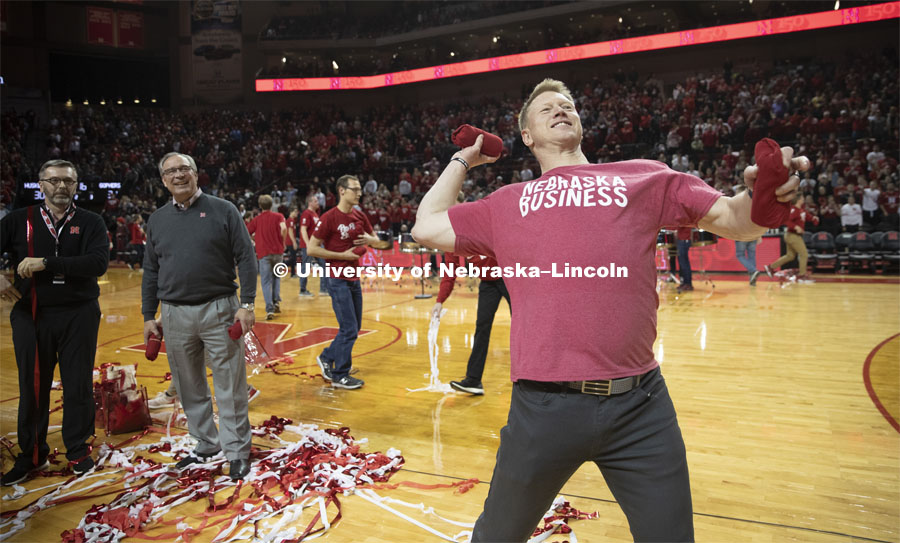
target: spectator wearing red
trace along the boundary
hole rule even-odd
[[[308,244],[313,232],[318,225],[320,219],[318,214],[319,204],[318,198],[313,194],[307,196],[307,206],[300,217],[298,229],[298,242],[300,249],[301,263],[305,268],[317,263],[324,268],[325,263],[324,260],[315,258],[308,254]],[[314,295],[307,289],[308,281],[308,273],[300,273],[300,297],[310,297]],[[328,278],[324,277],[320,280],[319,295],[328,295],[326,282]]]
[[[895,184],[890,183],[885,190],[879,196],[879,202],[880,208],[883,214],[883,220],[889,224],[891,229],[896,229],[898,225],[898,207],[900,207],[900,192]]]
[[[248,223],[248,229],[255,242],[256,255],[258,260],[260,280],[266,306],[266,320],[273,320],[276,313],[280,313],[280,278],[275,272],[276,265],[283,263],[284,244],[287,237],[287,230],[285,218],[279,213],[272,211],[273,201],[272,196],[263,194],[259,197],[258,202],[262,212]]]
[[[784,240],[786,247],[786,254],[770,264],[765,266],[765,270],[769,277],[773,277],[773,270],[782,266],[792,261],[796,258],[799,264],[799,275],[803,280],[812,281],[807,271],[808,252],[802,236],[807,218],[808,212],[803,209],[803,195],[797,195],[790,210],[790,214],[786,223],[786,230],[784,236]]]
[[[287,238],[285,241],[285,248],[287,255],[287,260],[286,262],[290,269],[291,277],[293,277],[296,267],[299,248],[299,244],[297,236],[297,224],[299,221],[299,209],[295,206],[291,206],[289,215],[285,222],[287,233]]]
[[[146,238],[143,218],[140,214],[136,214],[132,223],[128,224],[129,234],[129,247],[131,254],[131,259],[128,265],[130,269],[134,269],[134,266],[143,262],[144,250]]]
[[[309,242],[308,251],[311,256],[325,258],[331,275],[327,284],[336,318],[339,324],[339,331],[333,342],[316,358],[324,378],[338,388],[357,389],[364,385],[364,381],[349,375],[352,368],[352,350],[361,327],[363,302],[359,277],[355,274],[359,259],[358,248],[378,242],[378,238],[373,235],[373,228],[363,212],[355,208],[360,199],[362,188],[357,177],[345,175],[338,179],[337,188],[340,199],[339,205],[323,214]]]
[[[462,258],[462,265],[478,270],[480,279],[475,330],[472,349],[467,365],[465,377],[458,381],[451,381],[450,384],[454,389],[474,395],[484,395],[482,380],[489,344],[493,321],[501,299],[505,299],[511,310],[511,304],[508,291],[502,278],[494,277],[490,271],[499,265],[493,257],[478,256]],[[460,257],[451,252],[445,252],[442,260],[450,266],[451,273],[442,275],[437,299],[432,311],[432,317],[439,317],[444,303],[453,291],[455,284],[455,267],[460,264]],[[462,203],[465,198],[464,193],[459,192],[456,203]]]

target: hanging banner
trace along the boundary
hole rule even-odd
[[[241,21],[240,0],[191,0],[191,14],[193,89],[195,96],[207,102],[222,103],[234,101],[240,98],[242,88]]]
[[[114,21],[114,12],[112,9],[91,7],[86,7],[87,33],[87,42],[91,44],[115,46],[115,41],[114,34],[115,30]]]
[[[117,46],[123,48],[144,48],[144,16],[142,13],[127,11],[116,11]]]

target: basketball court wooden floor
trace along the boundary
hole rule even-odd
[[[660,292],[659,333],[655,349],[674,400],[688,450],[697,541],[725,541],[900,542],[900,369],[900,286],[895,279],[873,284],[846,282],[786,286],[762,279],[755,288],[736,280],[718,280],[714,289],[696,280],[697,291],[679,296],[667,285]],[[462,495],[446,488],[423,489],[403,487],[380,493],[413,504],[423,503],[445,518],[474,523],[485,498],[509,398],[509,312],[503,303],[494,324],[484,380],[485,396],[408,391],[429,384],[428,318],[435,299],[415,300],[419,285],[407,277],[400,285],[387,280],[364,290],[363,335],[356,344],[353,361],[367,385],[356,392],[333,389],[319,378],[315,359],[336,323],[327,297],[299,299],[297,279],[283,283],[283,312],[275,321],[257,323],[257,331],[280,336],[274,354],[291,353],[295,363],[281,369],[295,376],[262,371],[249,379],[263,394],[249,406],[253,425],[275,415],[328,428],[347,426],[368,452],[399,448],[407,463],[391,480],[433,485],[478,478],[481,482]],[[134,346],[141,342],[140,273],[114,268],[103,280],[101,302],[103,312],[97,362],[140,363],[138,371],[151,396],[165,388],[166,358],[148,363]],[[625,520],[594,465],[584,465],[561,492],[579,510],[599,513],[599,518],[571,523],[578,541],[630,541]],[[440,538],[356,496],[343,498],[343,518],[322,537],[329,541],[436,541]],[[447,303],[438,338],[440,378],[444,383],[463,376],[474,328],[478,290],[460,282]],[[58,541],[63,530],[74,528],[91,505],[105,502],[103,497],[59,505],[36,514],[10,541]],[[0,327],[2,384],[0,388],[0,433],[16,432],[17,381],[8,316],[10,306],[4,303]],[[406,509],[405,513],[451,536],[463,530]],[[37,496],[8,500],[4,489],[3,511],[19,509]],[[203,511],[203,505],[193,502],[179,507],[184,516]],[[63,478],[39,478],[24,485],[32,490]],[[51,447],[62,447],[58,425],[50,434]],[[101,430],[97,441],[122,442],[128,435],[104,437]],[[61,412],[52,413],[50,425],[61,424]],[[210,541],[215,529],[191,540]],[[3,453],[3,471],[11,466],[10,454]],[[259,448],[272,445],[255,439]],[[569,540],[557,534],[550,541]]]

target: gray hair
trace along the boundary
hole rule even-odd
[[[38,174],[39,178],[42,177],[45,170],[52,167],[71,168],[75,175],[74,176],[76,180],[78,176],[77,170],[74,164],[68,161],[64,160],[57,159],[53,159],[45,162],[41,167]]]
[[[194,172],[197,172],[197,167],[195,162],[193,158],[189,155],[184,154],[176,152],[170,152],[162,157],[158,164],[158,168],[161,176],[163,175],[163,166],[166,161],[170,158],[174,156],[178,156],[186,159]]]

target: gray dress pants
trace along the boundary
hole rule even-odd
[[[179,305],[163,302],[161,312],[167,355],[174,382],[188,421],[190,435],[199,441],[194,453],[201,455],[210,455],[222,450],[229,461],[248,459],[251,445],[251,435],[248,414],[248,400],[243,338],[231,340],[226,329],[234,322],[234,315],[239,307],[238,298],[231,296],[196,305]],[[208,351],[219,417],[219,429],[215,425],[210,391],[207,381],[204,351]]]

